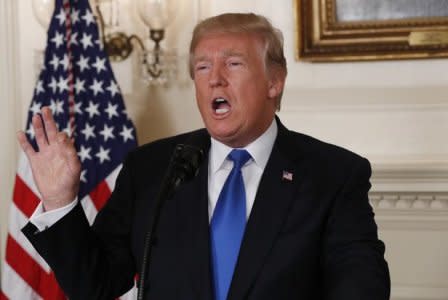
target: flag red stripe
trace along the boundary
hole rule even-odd
[[[14,190],[13,195],[13,200],[15,204],[21,212],[22,211],[29,219],[37,206],[39,204],[40,200],[34,193],[18,175],[16,175]]]
[[[9,299],[5,296],[7,295],[3,295],[5,294],[1,291],[0,292],[0,300],[7,300]]]
[[[53,273],[48,273],[25,251],[22,248],[9,234],[8,236],[6,250],[6,261],[29,286],[44,299],[60,300],[66,299],[63,292],[58,285]]]
[[[103,207],[109,198],[111,194],[110,188],[108,186],[105,180],[103,180],[97,185],[95,189],[90,192],[89,194],[95,206],[98,211]]]

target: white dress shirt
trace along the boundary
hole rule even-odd
[[[242,168],[242,174],[245,188],[246,198],[246,220],[249,217],[263,172],[270,156],[278,131],[275,118],[271,125],[263,134],[250,144],[241,149],[248,151],[252,158],[248,160]],[[227,157],[233,149],[218,141],[211,137],[211,145],[209,158],[208,181],[208,193],[209,205],[208,209],[209,215],[209,221],[211,220],[219,195],[230,172],[233,167],[233,162]]]
[[[30,218],[30,222],[37,227],[38,231],[42,231],[56,223],[60,219],[68,213],[75,207],[77,202],[77,197],[71,203],[63,207],[54,210],[48,211],[44,211],[42,202],[41,201]]]
[[[259,183],[273,147],[278,131],[275,118],[271,125],[263,134],[250,144],[242,149],[247,150],[252,157],[242,168],[242,172],[246,195],[246,217],[249,217],[255,198]],[[233,162],[226,157],[233,149],[212,138],[209,159],[208,179],[209,217],[210,221],[222,188],[233,166]],[[30,222],[36,226],[39,231],[42,231],[54,224],[72,210],[76,206],[77,198],[69,204],[61,208],[45,212],[42,203],[40,203],[30,218]]]

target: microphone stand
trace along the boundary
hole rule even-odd
[[[145,237],[143,259],[137,287],[138,287],[138,291],[137,300],[144,300],[144,285],[150,265],[151,252],[154,240],[154,233],[156,232],[159,219],[163,205],[166,201],[172,197],[176,189],[184,182],[191,179],[196,176],[204,154],[203,150],[192,145],[178,144],[175,148],[160,188],[156,198],[151,220]]]

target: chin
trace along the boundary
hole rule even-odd
[[[243,133],[244,132],[242,124],[239,126],[233,122],[232,124],[228,124],[231,122],[222,122],[213,120],[212,122],[208,123],[207,129],[210,135],[215,139],[229,146],[234,148],[243,146],[245,137]]]
[[[219,130],[209,130],[210,135],[215,139],[227,145],[232,142],[236,138],[234,132]]]
[[[232,139],[232,135],[228,133],[220,131],[215,131],[211,130],[213,131],[209,131],[211,136],[217,140],[222,142],[227,141]]]

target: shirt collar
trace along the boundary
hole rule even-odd
[[[277,124],[275,118],[271,124],[265,132],[255,140],[247,146],[242,148],[248,151],[256,165],[263,170],[266,165],[273,147],[277,135],[278,129]],[[223,165],[228,155],[228,154],[234,149],[226,145],[211,137],[210,160],[210,171],[214,173],[224,166]]]

